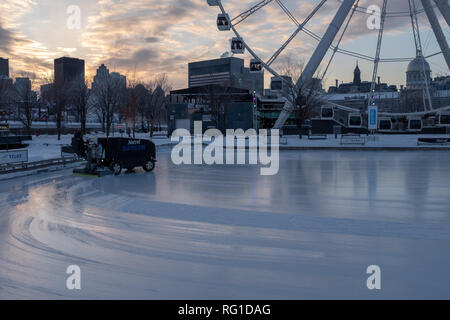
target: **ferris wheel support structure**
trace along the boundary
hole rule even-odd
[[[431,26],[441,50],[446,62],[449,69],[450,69],[450,49],[447,42],[444,34],[440,25],[437,17],[435,13],[430,0],[421,0],[421,1],[429,22]]]
[[[409,7],[410,11],[410,15],[416,50],[416,57],[421,58],[423,80],[426,86],[423,89],[423,102],[424,110],[427,111],[427,105],[426,100],[428,100],[428,107],[431,111],[433,109],[432,105],[432,101],[429,88],[428,77],[426,71],[425,63],[425,59],[423,56],[423,52],[420,33],[417,14],[418,14],[415,2],[415,0],[408,0]]]
[[[379,32],[377,45],[376,54],[374,61],[374,65],[372,78],[371,87],[370,91],[373,96],[372,97],[372,101],[369,102],[375,104],[375,99],[374,95],[376,87],[376,80],[378,73],[378,69],[380,57],[382,41],[383,37],[384,27],[386,15],[387,1],[388,0],[383,0],[383,4],[381,16],[381,23]]]
[[[355,2],[355,0],[344,0],[317,47],[294,87],[294,93],[296,88],[300,88],[305,85],[311,82],[314,75],[334,40],[339,30],[345,21]],[[292,103],[288,100],[281,112],[279,117],[274,125],[274,129],[280,129],[284,124],[292,111]]]
[[[439,10],[443,16],[447,23],[450,28],[450,6],[448,2],[448,0],[434,0]]]

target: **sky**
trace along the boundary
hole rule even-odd
[[[216,20],[220,8],[208,6],[205,0],[0,0],[0,57],[9,58],[12,76],[28,75],[32,78],[35,87],[51,79],[54,59],[64,56],[76,57],[86,60],[86,76],[91,79],[99,65],[103,63],[111,70],[127,75],[128,79],[137,82],[149,82],[156,76],[164,73],[168,75],[173,88],[187,88],[187,66],[189,62],[218,58],[229,49],[232,32],[217,31]],[[294,31],[296,26],[274,1],[236,27],[244,39],[260,58],[267,61]],[[367,25],[368,16],[364,9],[371,5],[382,6],[382,0],[359,0],[360,7],[351,21],[341,44],[341,48],[375,57],[378,30],[368,30]],[[416,54],[409,16],[396,17],[389,16],[386,22],[381,58],[413,58]],[[307,63],[318,42],[301,32],[272,66],[277,70],[283,70],[288,62]],[[353,80],[353,70],[357,62],[357,58],[336,54],[324,78],[324,87],[332,86],[337,78],[341,83]],[[328,0],[307,25],[308,29],[318,34],[323,35],[342,0]],[[380,64],[379,73],[383,82],[400,85],[405,83],[407,62]],[[425,56],[436,53],[440,50],[423,12],[418,15],[421,38]],[[283,4],[291,11],[298,21],[303,21],[320,1],[316,0],[282,0]],[[255,5],[260,0],[222,0],[223,5],[231,18]],[[428,59],[434,76],[450,74],[441,54]],[[408,12],[408,0],[389,0],[387,12]],[[358,60],[363,80],[371,81],[373,62]],[[69,27],[74,11],[67,10],[74,5],[80,9],[80,29]],[[436,9],[446,38],[450,39],[450,29]],[[321,71],[325,70],[331,55],[330,50],[320,66]],[[251,56],[247,53],[241,56],[248,63]],[[266,71],[266,85],[271,80]],[[421,9],[420,1],[416,0],[419,10]]]

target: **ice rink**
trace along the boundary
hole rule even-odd
[[[136,172],[95,179],[75,177],[67,170],[0,182],[0,298],[101,299],[129,298],[146,299],[209,299],[410,298],[450,298],[450,151],[284,151],[280,153],[280,172],[274,176],[260,176],[259,166],[175,166],[170,159],[170,149],[158,152],[158,162],[154,173]],[[66,267],[77,264],[81,269],[81,290],[67,290],[66,285]],[[381,290],[368,290],[366,268],[377,264],[381,269]]]

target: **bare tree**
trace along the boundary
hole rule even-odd
[[[41,89],[38,101],[39,107],[39,119],[43,120],[48,121],[50,116],[50,112],[54,109],[54,91],[53,87],[54,85],[54,81],[52,76],[46,76],[48,77],[43,77],[43,81],[45,82],[45,86],[41,86]],[[40,112],[45,109],[47,110],[44,114],[44,118]]]
[[[216,128],[220,129],[221,125],[226,130],[226,122],[227,108],[228,104],[232,101],[232,88],[228,85],[221,86],[219,85],[207,85],[208,97],[208,103],[210,108],[211,116],[212,120],[215,122]]]
[[[64,84],[54,83],[53,87],[53,91],[54,107],[55,108],[54,112],[56,116],[56,123],[57,137],[58,141],[61,139],[63,118],[66,107],[69,101],[68,90],[68,85]]]
[[[149,101],[148,106],[146,113],[146,117],[150,133],[150,137],[153,137],[155,127],[155,123],[157,122],[159,117],[161,113],[161,109],[166,106],[166,98],[165,94],[163,90],[160,86],[157,86],[152,92],[149,97]]]
[[[119,77],[113,77],[110,75],[94,84],[92,89],[96,105],[97,114],[108,137],[110,134],[115,115],[121,111],[121,107],[126,103],[126,83]]]
[[[91,107],[90,100],[91,95],[91,91],[88,87],[89,80],[81,81],[75,81],[72,87],[70,94],[69,99],[70,104],[74,107],[78,114],[80,119],[80,126],[81,136],[86,135],[86,125],[88,112]]]
[[[134,139],[135,136],[137,120],[137,100],[136,87],[138,82],[136,79],[136,65],[130,78],[127,74],[128,85],[126,89],[124,102],[121,107],[120,114],[120,120],[123,121],[124,119],[126,126],[126,130],[129,136],[132,134]]]
[[[149,95],[149,99],[145,115],[146,117],[150,133],[150,137],[153,137],[155,123],[158,123],[158,127],[161,128],[161,121],[167,112],[168,96],[172,87],[171,86],[167,74],[163,74],[158,76],[148,85],[148,89],[151,90],[151,94]]]
[[[70,87],[71,83],[56,83],[55,78],[53,73],[47,77],[46,82],[52,84],[48,91],[45,98],[53,110],[49,111],[55,115],[56,124],[57,138],[59,140],[61,139],[63,118],[66,108],[70,101],[68,94]]]
[[[292,84],[296,83],[300,77],[303,71],[304,67],[304,62],[300,60],[294,60],[291,56],[287,56],[281,64],[280,66],[280,70],[279,74],[283,76],[289,77],[291,78],[293,83]]]
[[[321,106],[323,103],[323,98],[316,92],[321,88],[317,81],[312,81],[308,84],[304,84],[297,88],[296,97],[294,101],[294,108],[296,123],[298,130],[299,138],[302,139],[303,131],[303,125],[305,121],[310,119],[314,113],[314,110]]]
[[[31,80],[28,78],[24,78],[31,82],[18,83],[16,78],[16,83],[14,95],[14,101],[17,107],[17,115],[18,119],[23,125],[29,134],[31,130],[33,112],[33,108],[37,106],[37,99],[36,94],[32,90]]]
[[[297,83],[303,72],[304,66],[304,62],[293,61],[289,56],[281,70],[281,74],[291,78],[293,83],[289,84],[289,88],[288,93],[293,103],[293,111],[295,116],[295,120],[298,130],[299,138],[302,139],[303,124],[313,116],[315,110],[319,108],[324,103],[321,81],[319,78],[314,78],[307,82],[301,82],[300,85],[293,85]],[[321,71],[317,71],[317,76]]]
[[[140,83],[135,86],[134,91],[136,96],[136,100],[137,116],[140,118],[141,130],[145,132],[146,113],[149,106],[149,103],[151,92],[145,88],[145,86],[141,83]]]
[[[168,102],[169,102],[170,93],[172,89],[172,85],[167,75],[163,74],[156,78],[158,79],[157,80],[158,86],[161,88],[164,93],[164,99],[161,99],[160,102],[158,109],[157,107],[157,112],[156,117],[157,115],[158,126],[160,130],[161,127],[161,123],[162,121],[166,121],[167,111]]]
[[[131,86],[130,88],[127,88],[126,101],[122,108],[122,114],[124,114],[127,131],[128,135],[131,131],[134,139],[135,135],[137,119],[137,96],[135,87]]]

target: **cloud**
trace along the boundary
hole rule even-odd
[[[146,37],[145,40],[147,43],[155,43],[160,41],[160,38],[156,37]]]
[[[11,48],[16,39],[11,31],[6,29],[0,24],[0,51],[7,52],[9,52]]]
[[[37,3],[32,0],[7,0],[0,2],[0,11],[2,15],[0,23],[0,56],[6,57],[10,59],[10,74],[15,75],[19,75],[28,74],[33,79],[37,78],[36,88],[44,75],[47,74],[52,67],[51,60],[52,54],[48,52],[48,48],[41,43],[29,38],[23,33],[21,28],[23,25],[22,19],[28,14],[34,10]]]
[[[65,55],[72,55],[86,60],[87,74],[93,75],[100,64],[105,63],[111,70],[127,74],[134,73],[139,80],[148,81],[158,74],[167,73],[175,88],[187,86],[187,63],[196,60],[217,58],[229,49],[229,42],[233,32],[219,32],[215,25],[219,7],[209,7],[204,0],[167,0],[163,1],[149,0],[78,0],[82,14],[82,30],[72,31],[64,27],[65,15],[65,5],[72,1],[62,0],[56,8],[51,0],[40,0],[40,7],[35,0],[3,0],[0,4],[0,11],[7,16],[0,25],[0,54],[9,55],[16,70],[32,69],[39,75],[52,70],[53,59]],[[264,60],[269,59],[294,31],[297,27],[274,1],[263,9],[255,13],[238,26],[238,30],[248,43]],[[374,56],[378,30],[367,30],[365,8],[373,4],[381,6],[383,0],[360,0],[360,5],[351,22],[340,47]],[[385,39],[394,43],[400,38],[401,48],[383,47],[383,54],[392,55],[405,54],[403,47],[413,47],[412,39],[405,39],[403,35],[411,33],[410,19],[406,16],[399,18],[390,17],[386,22]],[[300,33],[280,57],[280,62],[286,55],[300,60],[307,61],[319,43],[304,33]],[[340,0],[327,1],[307,25],[308,29],[320,36],[324,34],[340,4]],[[319,2],[315,0],[283,0],[284,5],[289,9],[299,22],[303,21]],[[248,9],[255,1],[228,0],[223,2],[231,18]],[[409,9],[407,1],[388,1],[390,13],[407,13]],[[329,68],[331,73],[342,73],[343,62],[354,64],[355,58],[349,60],[339,60],[336,67]],[[419,19],[423,32],[427,32],[429,28],[421,12]],[[435,43],[431,40],[430,51],[438,51]],[[405,55],[414,56],[414,49]],[[361,68],[371,69],[369,63]],[[244,56],[248,61],[250,56],[247,52]]]
[[[112,68],[124,73],[136,72],[138,78],[149,80],[157,74],[165,72],[171,74],[173,79],[179,86],[186,82],[187,76],[180,75],[179,68],[185,69],[187,61],[191,59],[192,53],[195,49],[187,49],[183,41],[190,42],[197,42],[196,37],[206,31],[189,33],[198,25],[197,18],[201,21],[204,11],[207,7],[204,1],[196,0],[147,1],[134,1],[136,0],[114,2],[110,0],[100,0],[98,14],[89,17],[88,25],[82,35],[82,45],[95,55],[90,63],[96,66],[102,63],[110,64]],[[186,37],[178,38],[180,28],[180,33],[185,33]],[[209,25],[213,29],[214,27],[212,18]],[[181,66],[183,58],[185,63]]]

